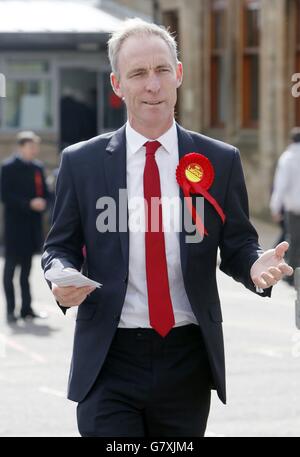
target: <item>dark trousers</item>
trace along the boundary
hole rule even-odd
[[[19,257],[8,255],[5,259],[3,278],[4,288],[6,298],[7,308],[7,313],[12,314],[15,309],[15,294],[13,280],[14,275],[16,266],[20,265],[21,270],[20,273],[20,284],[22,301],[21,308],[21,315],[25,315],[29,311],[31,310],[31,298],[30,289],[29,278],[31,267],[32,257],[31,255]]]
[[[198,326],[192,324],[174,328],[164,339],[152,329],[117,329],[106,359],[99,376],[86,398],[78,404],[77,411],[78,426],[80,434],[85,437],[175,437],[179,436],[200,437],[204,435],[210,407],[211,387],[211,373],[204,343]]]

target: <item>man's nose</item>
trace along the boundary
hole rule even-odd
[[[149,74],[146,85],[146,90],[150,92],[158,92],[160,89],[160,81],[158,76],[154,74],[150,75]]]

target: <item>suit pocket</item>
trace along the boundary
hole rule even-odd
[[[91,320],[94,316],[96,312],[97,308],[97,304],[91,303],[84,303],[80,305],[79,305],[77,314],[76,321],[85,320]]]
[[[212,304],[214,305],[210,305],[209,312],[210,317],[213,322],[215,322],[219,323],[223,322],[223,319],[220,305],[218,304]]]

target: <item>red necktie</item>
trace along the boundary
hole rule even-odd
[[[155,204],[151,209],[151,199],[155,197],[155,203],[159,202],[161,195],[160,180],[159,171],[155,159],[155,154],[160,145],[158,141],[146,142],[146,161],[144,171],[144,197],[147,204],[146,218],[145,245],[146,273],[147,283],[149,314],[150,324],[162,337],[166,336],[173,326],[175,322],[169,286],[164,237],[162,218],[162,209],[161,204]]]

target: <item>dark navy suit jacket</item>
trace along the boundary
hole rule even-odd
[[[115,332],[118,326],[127,288],[129,261],[129,243],[128,232],[98,233],[95,220],[101,211],[95,208],[99,197],[112,196],[118,204],[119,189],[126,189],[126,147],[125,126],[115,132],[102,135],[68,147],[63,153],[57,184],[53,223],[45,244],[42,265],[45,271],[52,266],[55,259],[59,259],[65,267],[70,266],[80,270],[83,264],[82,246],[86,245],[86,267],[88,277],[102,283],[103,287],[94,291],[78,308],[72,361],[69,382],[69,399],[79,402],[83,400],[91,388],[101,370]],[[234,147],[194,132],[190,132],[177,125],[179,152],[180,158],[190,152],[201,153],[209,159],[215,169],[215,178],[210,190],[211,195],[216,199],[226,214],[226,221],[224,225],[213,207],[205,201],[205,226],[208,232],[202,242],[194,244],[186,243],[184,230],[180,235],[181,266],[187,295],[202,332],[207,350],[213,377],[213,385],[222,401],[226,402],[224,353],[222,327],[222,317],[216,279],[217,250],[219,246],[221,255],[221,270],[243,284],[252,291],[257,292],[250,277],[250,268],[261,252],[256,231],[250,223],[248,217],[248,200],[239,153]],[[261,295],[269,296],[272,289],[268,289]]]

